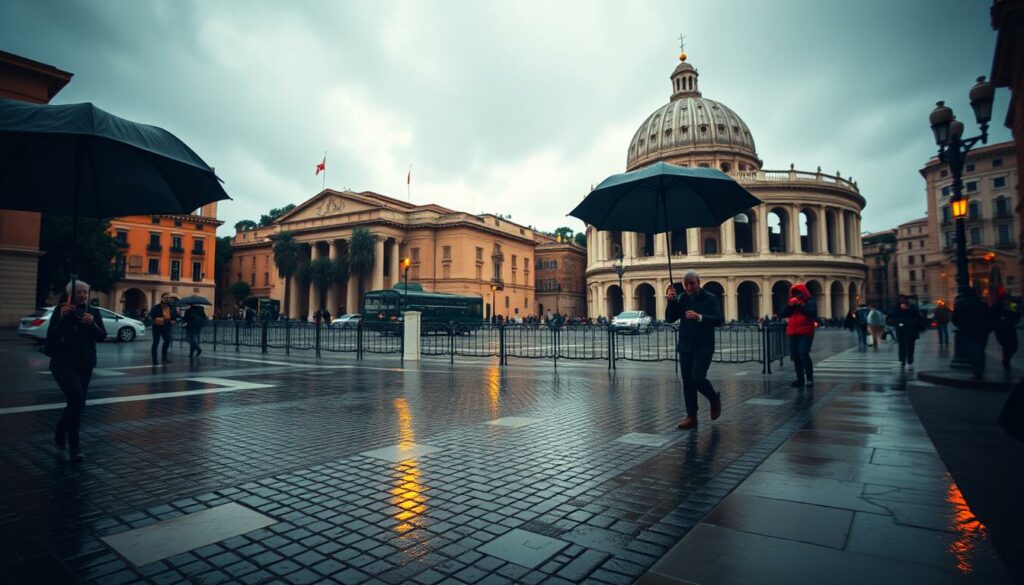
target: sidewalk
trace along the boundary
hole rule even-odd
[[[944,424],[946,390],[914,380],[895,363],[895,346],[884,346],[877,352],[847,351],[820,362],[821,371],[837,375],[847,368],[859,368],[866,374],[849,383],[730,494],[637,582],[645,585],[757,583],[1010,583],[1023,578],[1021,555],[1012,532],[1020,532],[1019,516],[1000,517],[1021,505],[1020,471],[1024,458],[1002,462],[1016,476],[994,484],[983,474],[966,475],[973,487],[961,491],[956,470],[961,464],[947,465],[915,411],[918,401],[937,411],[921,417],[926,422]],[[940,447],[958,440],[986,425],[983,418],[963,422],[950,437],[935,441]],[[989,426],[988,443],[999,445],[1002,456],[1016,447],[999,442]],[[979,446],[961,444],[960,456],[974,457]],[[1002,537],[1002,557],[992,542],[996,530]],[[923,344],[920,355],[938,351]],[[993,462],[991,457],[982,457],[982,467]]]
[[[976,380],[969,369],[952,369],[949,364],[953,354],[952,344],[941,348],[937,342],[937,335],[929,330],[918,340],[916,353],[919,358],[917,379],[947,386],[953,386],[978,390],[1005,391],[1011,390],[1024,372],[1024,355],[1019,351],[1011,360],[1012,371],[1006,372],[1001,365],[1001,347],[995,339],[994,335],[990,335],[986,349],[985,371],[981,380]]]

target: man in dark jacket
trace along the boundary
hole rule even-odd
[[[938,336],[940,345],[948,345],[949,341],[948,326],[951,316],[951,311],[942,300],[939,300],[936,308],[934,312],[934,318],[936,323]]]
[[[49,368],[66,399],[66,406],[55,429],[54,440],[57,447],[63,450],[67,444],[70,448],[69,455],[73,462],[84,461],[84,456],[81,450],[79,436],[81,417],[84,410],[87,390],[96,361],[96,343],[105,339],[107,335],[99,309],[88,306],[89,284],[77,280],[72,296],[70,282],[67,286],[67,292],[74,300],[67,299],[55,308],[50,318],[44,348],[51,358]]]
[[[983,377],[985,362],[985,347],[987,343],[988,336],[992,329],[991,315],[988,307],[978,296],[977,292],[973,288],[968,288],[963,299],[957,301],[952,316],[952,321],[957,328],[960,340],[970,362],[972,373],[975,379],[979,379]]]
[[[996,292],[995,304],[991,308],[994,335],[1002,348],[1002,367],[1008,372],[1011,368],[1010,361],[1018,348],[1017,327],[1021,319],[1020,313],[1003,286],[999,286]]]
[[[898,353],[901,367],[909,366],[913,369],[915,346],[919,333],[925,329],[925,322],[916,305],[911,304],[909,296],[900,294],[897,303],[888,316],[889,322],[894,328],[898,345]]]
[[[200,341],[201,330],[208,320],[202,306],[198,305],[193,305],[185,311],[183,318],[187,339],[190,347],[189,360],[199,356],[202,352]]]
[[[173,324],[179,320],[180,316],[172,303],[171,294],[165,293],[161,297],[161,301],[150,310],[150,316],[153,320],[153,340],[151,348],[152,361],[153,365],[158,364],[157,351],[159,343],[163,340],[161,355],[164,364],[169,364],[168,353],[173,330]]]
[[[782,309],[781,316],[787,319],[786,333],[790,341],[790,355],[796,371],[797,378],[790,386],[800,388],[813,386],[813,367],[810,356],[810,352],[814,337],[818,315],[815,301],[804,283],[796,283],[791,287],[789,300],[786,306]]]
[[[710,418],[715,421],[721,414],[721,397],[706,377],[715,349],[715,338],[714,329],[724,321],[719,300],[714,295],[701,288],[698,273],[691,271],[684,274],[683,283],[684,294],[680,294],[675,285],[669,289],[665,317],[665,321],[669,323],[680,321],[677,348],[683,381],[687,416],[677,426],[681,429],[693,429],[697,427],[696,417],[698,409],[697,392],[703,394],[710,402]]]

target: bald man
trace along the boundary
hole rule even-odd
[[[677,426],[681,429],[695,429],[697,425],[698,400],[697,393],[704,395],[710,401],[710,418],[715,421],[721,414],[721,399],[706,376],[715,350],[715,336],[714,329],[724,321],[718,298],[701,287],[699,275],[691,270],[684,275],[681,295],[674,284],[667,292],[668,300],[665,313],[665,322],[680,321],[677,348],[683,381],[685,402],[687,415]]]

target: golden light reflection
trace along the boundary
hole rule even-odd
[[[409,458],[399,462],[396,467],[398,480],[389,493],[393,496],[389,500],[390,504],[400,509],[393,517],[398,523],[393,529],[399,534],[405,534],[416,528],[416,518],[427,511],[426,503],[429,499],[423,494],[424,488],[420,482],[420,472],[417,459]],[[395,399],[394,404],[398,414],[399,430],[399,450],[411,450],[415,443],[415,435],[412,425],[412,418],[407,401],[403,399]]]
[[[952,527],[958,535],[958,539],[949,545],[948,552],[957,558],[957,569],[963,573],[973,573],[972,559],[977,555],[979,543],[988,538],[986,528],[974,515],[955,482],[951,480],[947,491],[946,500],[953,506]]]
[[[501,385],[499,368],[495,366],[487,369],[486,374],[486,378],[492,419],[497,419],[500,411],[500,391]]]

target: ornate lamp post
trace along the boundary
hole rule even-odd
[[[495,303],[496,293],[498,287],[495,283],[491,285],[492,294],[491,313],[490,318],[493,323],[496,319],[496,307]]]
[[[953,195],[951,200],[952,214],[955,219],[956,247],[956,275],[957,289],[956,304],[964,299],[970,285],[967,260],[965,219],[968,203],[963,193],[962,172],[968,152],[979,142],[987,144],[987,131],[991,116],[994,97],[994,86],[981,75],[969,93],[972,108],[980,129],[980,135],[963,139],[964,124],[956,119],[951,109],[940,100],[928,118],[938,147],[938,160],[947,164],[951,173]],[[950,366],[956,368],[968,368],[969,364],[957,329],[954,333],[954,354]]]
[[[408,257],[406,257],[401,260],[401,267],[403,270],[403,276],[404,282],[402,302],[404,308],[406,304],[406,297],[408,289],[408,273],[411,266],[411,259]]]
[[[894,246],[891,244],[881,244],[879,248],[879,254],[881,257],[883,264],[882,282],[883,282],[882,310],[885,311],[888,307],[889,296],[888,298],[888,284],[890,273],[888,264],[889,265],[890,258],[894,250]]]
[[[626,268],[624,264],[624,256],[620,250],[618,258],[617,257],[618,264],[613,267],[618,277],[620,293],[620,297],[622,301],[622,305],[620,310],[624,310],[624,301],[625,295],[622,286],[622,282],[623,276],[626,271]]]

